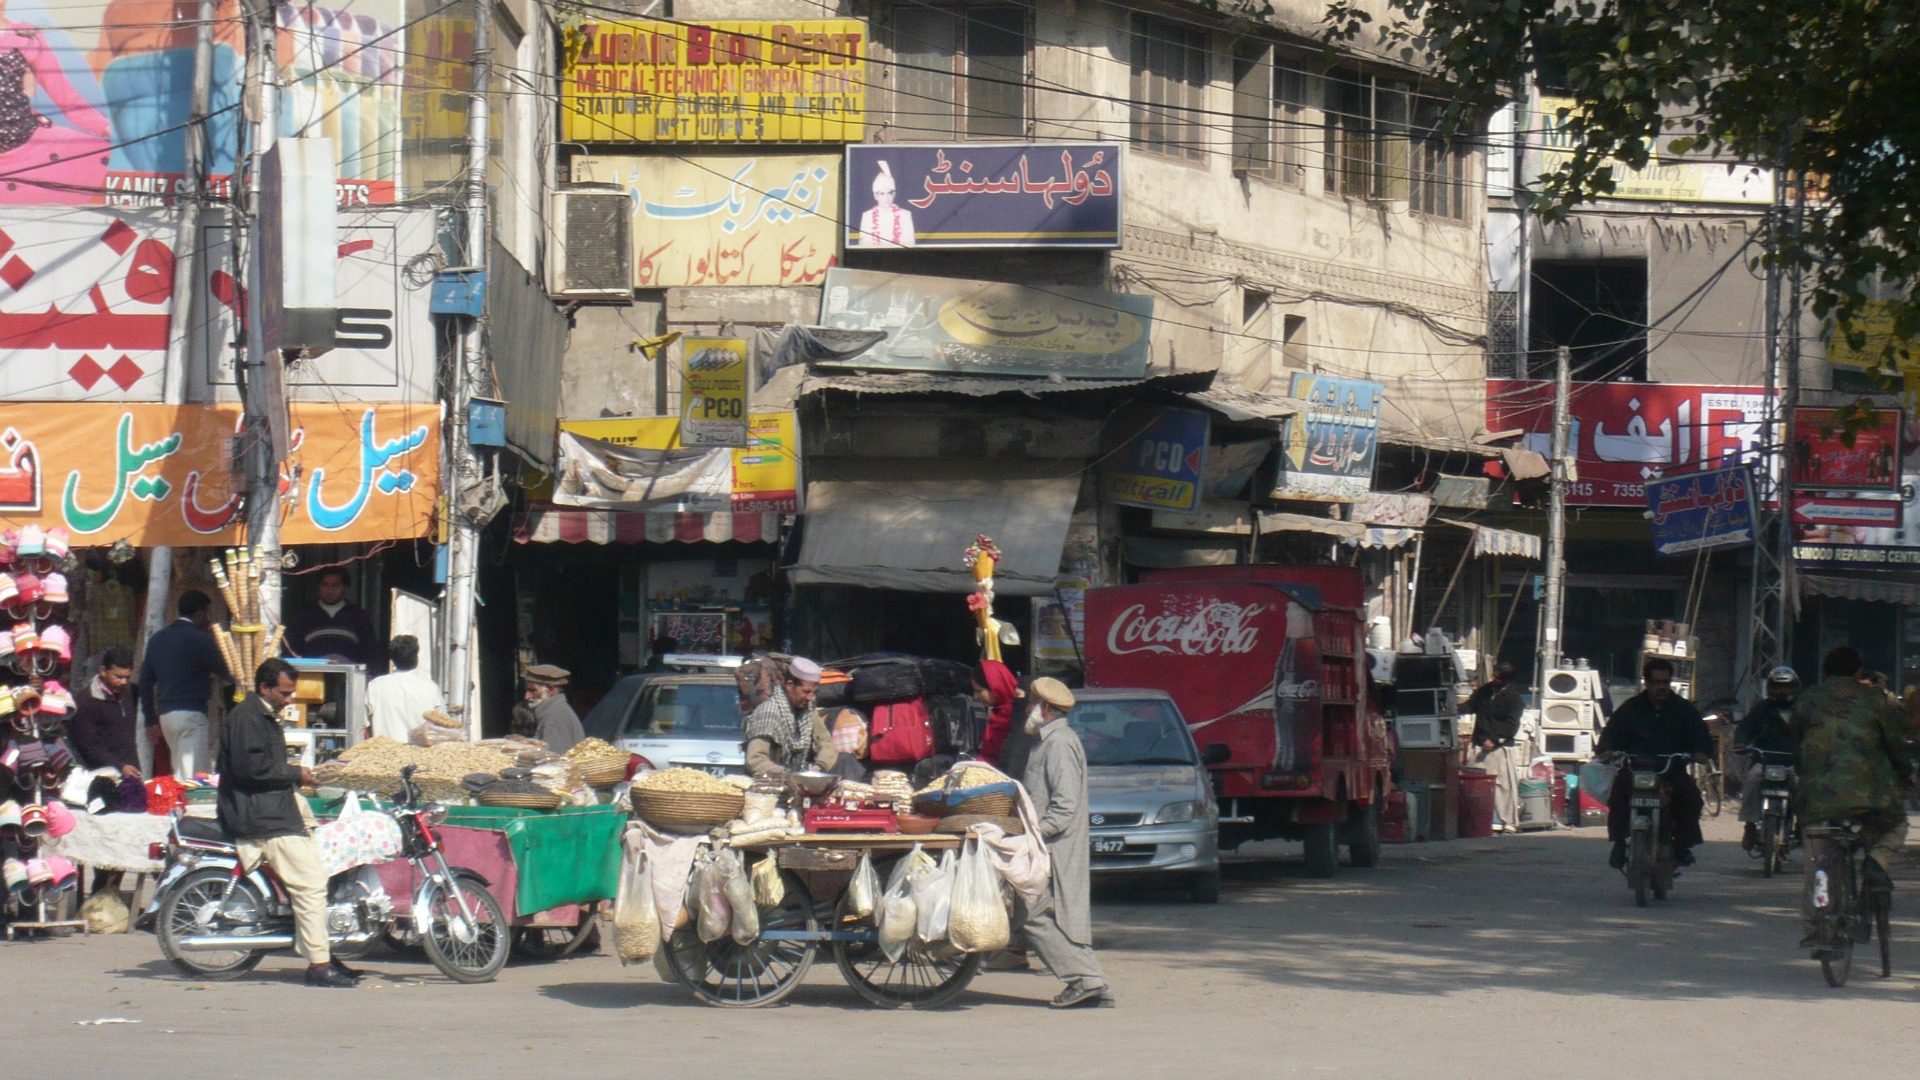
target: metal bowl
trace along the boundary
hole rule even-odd
[[[839,783],[839,777],[832,773],[811,770],[789,771],[788,779],[793,788],[803,795],[816,797],[828,794]]]

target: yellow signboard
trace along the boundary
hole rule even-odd
[[[1834,332],[1828,345],[1827,358],[1832,365],[1861,371],[1897,373],[1904,384],[1902,393],[1910,408],[1920,408],[1920,343],[1901,339],[1895,331],[1893,308],[1887,301],[1866,301],[1855,321],[1855,327],[1866,335],[1861,349],[1855,349],[1844,336]]]
[[[790,411],[751,413],[748,419],[748,446],[711,452],[731,454],[731,509],[743,512],[799,512],[800,453],[796,414]],[[617,445],[646,450],[673,450],[685,448],[681,436],[681,421],[676,417],[648,417],[560,421],[560,430]]]
[[[1696,162],[1662,164],[1656,158],[1637,170],[1617,160],[1609,162],[1616,189],[1604,197],[1623,200],[1764,205],[1773,202],[1772,171],[1752,165]],[[1576,147],[1574,136],[1566,130],[1567,120],[1582,111],[1575,99],[1543,95],[1539,100],[1539,124],[1542,132],[1538,174],[1552,173],[1570,160]]]
[[[747,343],[744,339],[688,338],[681,341],[683,378],[681,439],[687,447],[735,447],[748,445],[747,410]]]
[[[634,205],[635,288],[717,285],[748,286],[816,285],[822,282],[838,251],[834,210],[839,204],[840,155],[836,154],[766,154],[684,157],[624,155],[584,156],[573,161],[573,180],[619,184],[627,189]]]
[[[696,24],[647,20],[574,22],[566,31],[562,77],[563,137],[578,142],[746,143],[857,142],[863,138],[869,36],[864,19],[721,21]]]

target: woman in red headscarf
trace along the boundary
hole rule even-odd
[[[1015,676],[1005,664],[996,660],[983,660],[973,675],[974,696],[991,710],[977,758],[987,763],[998,766],[1001,753],[1012,729],[1018,686]]]

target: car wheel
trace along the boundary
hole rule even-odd
[[[1189,883],[1189,896],[1192,902],[1200,904],[1216,904],[1220,901],[1222,879],[1220,870],[1216,868],[1197,875]]]

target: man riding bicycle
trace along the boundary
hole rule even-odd
[[[1888,867],[1904,842],[1909,827],[1904,808],[1905,790],[1912,782],[1912,760],[1905,736],[1903,718],[1882,692],[1856,681],[1863,660],[1853,648],[1842,646],[1830,651],[1822,662],[1822,681],[1806,691],[1797,701],[1788,727],[1797,747],[1798,813],[1807,824],[1860,818],[1864,827],[1860,842],[1868,849],[1861,883],[1869,891],[1890,891],[1893,886]],[[1812,903],[1814,871],[1821,859],[1810,843],[1803,903],[1807,933],[1805,948],[1818,944]]]
[[[1791,754],[1794,750],[1794,740],[1788,726],[1796,698],[1801,688],[1800,679],[1792,667],[1776,667],[1770,674],[1767,683],[1767,697],[1755,704],[1735,728],[1734,746],[1752,752],[1752,758],[1741,785],[1741,802],[1740,819],[1744,824],[1742,845],[1749,852],[1759,845],[1759,825],[1762,815],[1762,789],[1764,754]]]
[[[1695,705],[1672,692],[1673,664],[1656,656],[1643,665],[1644,690],[1618,707],[1603,730],[1596,754],[1621,753],[1631,756],[1675,755],[1684,754],[1705,757],[1714,751],[1713,735]],[[1682,866],[1693,865],[1691,849],[1703,841],[1700,822],[1704,808],[1703,796],[1680,758],[1666,761],[1664,777],[1670,788],[1670,817],[1676,862]],[[1622,767],[1616,775],[1608,800],[1608,835],[1613,844],[1609,865],[1622,870],[1627,864],[1627,845],[1631,830],[1632,769]]]

